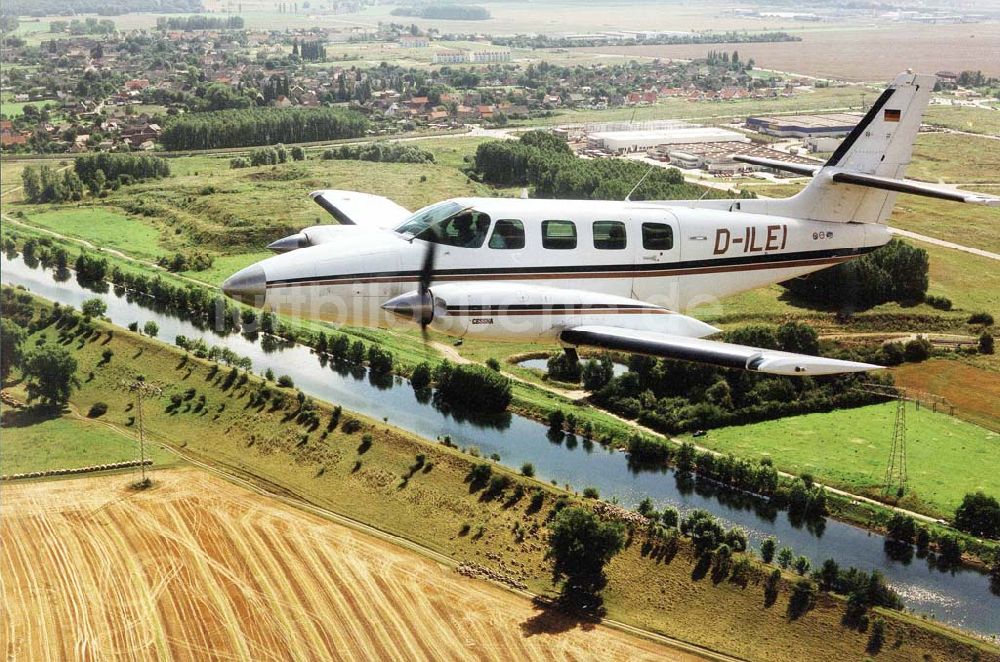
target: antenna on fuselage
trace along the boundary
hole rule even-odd
[[[651,173],[656,166],[651,164],[646,172],[635,185],[626,196],[624,200],[626,202],[630,202],[631,195],[636,191]]]

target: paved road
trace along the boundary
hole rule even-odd
[[[890,233],[918,241],[956,250],[995,260],[1000,260],[1000,254],[995,253],[981,249],[965,246],[959,244],[896,228],[890,227]]]

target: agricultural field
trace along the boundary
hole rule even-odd
[[[492,16],[487,20],[436,20],[391,15],[396,5],[369,6],[356,13],[329,13],[324,11],[300,9],[299,13],[278,13],[272,0],[244,0],[240,14],[245,17],[248,27],[312,27],[318,25],[335,27],[355,25],[374,28],[380,22],[415,23],[422,28],[435,27],[443,33],[490,34],[584,32],[599,30],[634,29],[667,30],[758,30],[807,28],[812,24],[784,19],[758,19],[739,17],[729,14],[730,7],[722,3],[694,6],[676,5],[628,0],[610,5],[590,3],[584,5],[566,0],[537,3],[503,1],[484,4]],[[206,9],[220,11],[228,6],[221,0],[205,2]]]
[[[492,609],[483,597],[467,603],[450,592],[447,573],[426,577],[389,548],[369,554],[360,541],[317,521],[190,470],[154,472],[155,487],[147,493],[124,492],[124,474],[91,490],[66,480],[5,487],[4,540],[32,540],[32,550],[53,548],[42,563],[60,564],[65,552],[79,575],[56,574],[55,564],[42,574],[24,560],[29,547],[9,547],[3,575],[19,578],[3,585],[13,624],[0,637],[17,637],[26,657],[58,657],[85,632],[88,645],[138,647],[155,652],[218,649],[253,652],[272,647],[385,646],[407,646],[412,628],[447,622],[445,632],[416,630],[430,645],[449,647],[456,619],[440,618],[435,598],[420,599],[428,583],[440,587],[443,603],[456,604],[471,634],[488,630],[497,638],[509,622],[519,624],[508,647],[544,645],[549,632],[566,634],[568,643],[599,630],[516,605]],[[454,560],[478,563],[523,583],[534,593],[553,595],[543,529],[559,491],[537,480],[516,476],[494,465],[516,485],[544,492],[542,509],[534,511],[525,498],[488,499],[468,483],[469,468],[479,459],[346,411],[340,420],[358,419],[361,430],[330,429],[331,405],[316,402],[320,428],[297,421],[292,391],[271,386],[272,403],[254,406],[249,399],[260,380],[226,385],[226,372],[159,342],[99,323],[109,342],[70,343],[82,370],[95,372],[70,399],[80,412],[99,399],[110,406],[101,420],[130,434],[127,396],[117,387],[122,378],[141,372],[148,382],[165,385],[163,399],[147,402],[145,419],[150,439],[173,447],[191,460],[207,463],[378,529]],[[631,545],[609,565],[605,603],[609,616],[659,633],[754,660],[799,660],[820,649],[841,659],[863,652],[868,635],[842,626],[843,600],[822,594],[809,614],[790,623],[786,613],[792,577],[787,578],[775,605],[762,605],[761,575],[755,573],[747,586],[699,578],[694,551],[683,541],[674,557],[659,562],[645,556],[639,544]],[[995,656],[993,648],[906,614],[887,613],[887,641],[900,643],[883,651],[885,659],[960,659]],[[31,591],[42,576],[72,586],[51,592]],[[371,627],[353,627],[342,617],[346,608]],[[383,592],[392,611],[381,612],[370,598]],[[480,586],[459,580],[462,594],[476,596]],[[103,347],[114,349],[114,360],[98,367]],[[73,613],[65,596],[87,595]],[[396,586],[395,567],[413,583]],[[59,446],[68,440],[54,433],[46,443]],[[52,595],[52,601],[39,605],[31,595]],[[193,476],[185,485],[175,486],[174,476]],[[98,594],[107,613],[90,599]],[[413,657],[436,656],[418,649]],[[596,645],[618,649],[611,640]],[[183,395],[176,407],[169,396]]]
[[[131,492],[120,475],[31,483],[4,488],[3,525],[6,552],[0,564],[4,578],[2,593],[6,625],[0,633],[0,647],[14,657],[28,659],[65,659],[82,653],[94,658],[191,659],[205,656],[264,659],[279,654],[290,659],[327,658],[458,659],[477,651],[491,659],[616,658],[689,661],[702,658],[642,640],[608,627],[577,627],[571,618],[541,612],[527,599],[487,583],[462,577],[446,566],[387,541],[288,506],[195,469],[157,471],[155,487],[147,492]]]
[[[749,425],[713,430],[695,441],[711,449],[748,458],[771,457],[778,468],[795,474],[810,473],[826,484],[863,495],[878,496],[890,448],[896,407],[895,402],[861,408],[791,417]],[[910,490],[902,503],[919,503],[941,516],[950,516],[967,492],[981,490],[988,494],[1000,494],[1000,478],[995,465],[1000,434],[947,415],[907,405],[907,464]]]
[[[1000,76],[1000,61],[995,57],[996,45],[1000,39],[1000,23],[984,22],[973,24],[939,25],[845,26],[841,29],[789,30],[802,38],[802,42],[783,42],[734,45],[743,59],[754,58],[757,67],[798,73],[823,78],[883,83],[909,68],[919,72],[982,70],[985,75]],[[713,47],[706,45],[665,45],[661,46],[614,46],[573,49],[635,57],[678,58],[686,59],[702,57]]]
[[[893,376],[898,385],[941,396],[956,407],[958,416],[1000,433],[1000,370],[986,366],[971,365],[966,362],[933,359],[919,364],[905,364],[893,369]]]

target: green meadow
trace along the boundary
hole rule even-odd
[[[888,403],[861,408],[791,417],[749,425],[712,430],[705,436],[693,441],[714,450],[749,458],[772,458],[777,468],[795,474],[810,473],[821,482],[859,494],[879,496],[888,460],[895,420],[896,403]],[[902,504],[920,502],[929,507],[922,510],[950,517],[966,493],[981,490],[988,494],[1000,494],[1000,434],[950,416],[907,404],[906,419],[909,490]]]

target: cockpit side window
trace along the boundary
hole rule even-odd
[[[478,248],[483,245],[491,223],[491,219],[487,214],[471,209],[466,209],[450,217],[429,225],[426,229],[417,234],[416,238],[445,245],[466,248]]]
[[[522,249],[525,245],[525,236],[523,224],[520,220],[510,219],[501,219],[497,221],[488,244],[491,249]]]

